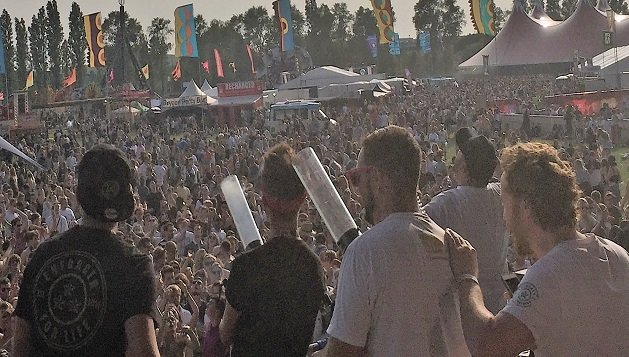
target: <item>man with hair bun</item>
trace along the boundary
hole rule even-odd
[[[576,231],[577,207],[580,192],[571,166],[560,159],[557,150],[544,143],[521,143],[504,149],[501,155],[501,194],[506,224],[512,235],[518,253],[531,252],[537,261],[527,271],[512,298],[495,317],[485,306],[478,278],[478,266],[475,249],[470,243],[451,230],[446,230],[446,240],[449,247],[450,263],[458,288],[463,327],[468,345],[474,356],[515,356],[524,350],[532,349],[537,357],[556,356],[626,356],[629,348],[629,256],[623,248],[610,241],[591,234],[583,234]]]
[[[323,300],[325,289],[323,269],[318,258],[297,235],[297,219],[299,210],[305,198],[305,189],[293,167],[294,152],[288,144],[282,143],[273,147],[265,154],[260,180],[262,199],[270,224],[270,233],[266,243],[248,251],[233,260],[229,279],[225,282],[226,309],[220,325],[221,340],[227,345],[232,344],[231,356],[269,356],[304,357],[312,338],[316,317]]]
[[[123,153],[111,145],[96,145],[84,155],[77,169],[78,177],[76,196],[85,214],[81,224],[41,244],[33,254],[30,262],[26,267],[15,313],[14,356],[159,356],[154,328],[153,309],[155,298],[153,268],[149,257],[140,253],[133,247],[117,239],[113,233],[117,223],[127,220],[133,214],[134,202],[132,187],[134,183],[132,171]]]

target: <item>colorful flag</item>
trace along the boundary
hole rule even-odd
[[[202,62],[202,67],[206,73],[210,74],[209,61],[210,60],[206,60]]]
[[[86,38],[88,43],[89,57],[89,67],[105,67],[105,54],[102,27],[102,23],[101,12],[83,16]]]
[[[4,99],[4,92],[0,92],[0,101],[3,101]]]
[[[280,33],[280,48],[282,52],[294,52],[294,34],[292,20],[290,0],[278,0],[273,2],[273,5],[278,22]]]
[[[393,41],[394,31],[393,24],[394,20],[392,7],[391,4],[391,0],[371,0],[372,5],[378,28],[380,32],[379,41],[380,44],[385,44],[389,43]]]
[[[198,57],[198,50],[196,34],[196,28],[192,3],[187,5],[176,8],[174,13],[175,19],[175,53],[176,57]]]
[[[0,74],[6,74],[5,60],[4,51],[4,32],[1,28],[0,31]]]
[[[177,81],[181,78],[181,74],[180,61],[178,60],[175,67],[171,73],[173,80]]]
[[[393,39],[390,43],[389,41],[389,53],[392,55],[400,55],[400,48],[399,37],[398,33],[394,33]]]
[[[469,0],[470,6],[470,13],[472,22],[475,29],[479,33],[493,36],[496,35],[496,30],[494,20],[494,0]]]
[[[250,60],[252,73],[255,74],[256,72],[254,65],[253,57],[252,52],[252,50],[249,44],[246,44],[246,47],[248,55]]]
[[[70,86],[76,82],[77,78],[76,72],[76,68],[75,66],[72,70],[71,74],[64,80],[63,84],[63,88],[69,87]]]
[[[430,35],[428,31],[420,31],[419,36],[418,34],[418,39],[420,51],[423,54],[427,54],[431,52],[431,48]]]
[[[372,36],[367,36],[367,44],[371,53],[372,57],[375,58],[377,57],[378,51],[377,36],[375,35],[370,35]]]
[[[214,53],[217,70],[217,76],[223,78],[224,78],[224,75],[222,61],[218,49],[214,49]]]
[[[147,63],[142,69],[142,73],[145,79],[148,80],[150,76],[149,70],[149,66]]]
[[[26,90],[34,85],[34,72],[35,71],[31,70],[28,75],[26,80],[25,87],[24,89]]]

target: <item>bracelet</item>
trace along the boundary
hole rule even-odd
[[[458,276],[457,276],[455,280],[456,280],[457,284],[459,284],[465,281],[469,280],[474,282],[475,284],[480,286],[478,279],[475,275],[469,274],[462,274]]]

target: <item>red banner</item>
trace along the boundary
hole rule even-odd
[[[219,97],[227,97],[242,96],[257,95],[262,94],[263,89],[262,82],[258,81],[241,81],[243,82],[217,83]]]

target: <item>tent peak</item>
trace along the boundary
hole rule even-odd
[[[596,5],[596,9],[604,13],[608,10],[611,10],[608,0],[598,0]]]

